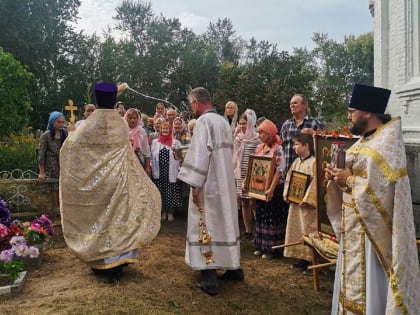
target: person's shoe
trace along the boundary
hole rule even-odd
[[[307,269],[303,271],[303,275],[309,276],[313,276],[313,270],[311,269]]]
[[[243,241],[251,240],[252,236],[252,233],[250,232],[244,232],[241,237],[240,240]]]
[[[108,282],[110,284],[117,284],[119,283],[122,272],[122,267],[120,266],[118,266],[107,270]]]
[[[238,269],[234,270],[228,270],[223,274],[219,276],[218,275],[218,279],[223,280],[232,280],[243,281],[244,279],[244,273],[242,269]]]
[[[301,271],[307,270],[307,267],[309,264],[310,263],[304,260],[302,260],[297,263],[293,264],[291,267],[291,269]]]
[[[274,258],[274,255],[270,253],[266,253],[262,255],[261,258],[264,259],[270,259]]]
[[[256,252],[255,250],[253,254],[256,256],[261,256],[263,254],[262,251],[256,250]]]
[[[218,294],[217,275],[216,270],[201,270],[201,274],[199,278],[197,279],[195,283],[197,287],[201,289],[202,291],[211,296],[214,296]]]
[[[162,212],[161,217],[161,221],[166,221],[167,219],[167,213],[166,212]]]
[[[173,222],[174,220],[174,215],[172,213],[168,213],[167,215],[167,219],[169,222]]]

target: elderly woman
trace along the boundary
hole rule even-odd
[[[177,179],[179,168],[179,161],[174,158],[174,153],[173,148],[181,146],[180,142],[172,137],[172,132],[170,122],[163,122],[161,125],[161,130],[158,138],[152,141],[151,152],[152,177],[161,194],[162,205],[161,220],[164,221],[174,221],[174,210],[182,206],[181,195],[181,189]]]
[[[64,128],[65,118],[61,112],[54,111],[50,114],[47,129],[40,137],[40,144],[38,154],[38,159],[39,173],[38,182],[44,185],[47,174],[49,179],[55,179],[57,182],[46,184],[46,189],[52,192],[52,208],[57,210],[59,207],[59,192],[58,194],[59,186],[58,181],[60,172],[59,163],[60,150],[63,143],[67,136],[67,133]]]
[[[262,143],[257,148],[255,155],[271,157],[275,159],[275,170],[273,178],[265,193],[266,197],[266,201],[256,200],[256,233],[254,241],[256,248],[254,255],[264,258],[272,258],[276,253],[272,251],[272,246],[278,245],[284,243],[286,226],[288,213],[288,205],[283,201],[282,194],[284,185],[282,179],[285,166],[285,160],[281,144],[281,140],[278,134],[278,129],[272,121],[266,119],[259,125],[258,130],[259,137]]]

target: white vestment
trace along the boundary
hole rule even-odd
[[[187,264],[196,270],[213,269],[230,269],[234,270],[240,268],[240,250],[237,203],[232,161],[233,143],[231,129],[224,118],[212,110],[206,112],[198,119],[194,128],[194,135],[189,149],[181,168],[178,178],[192,186],[201,188],[201,206],[204,210],[205,220],[209,234],[212,238],[209,246],[199,243],[201,229],[199,225],[200,217],[199,208],[192,202],[192,193],[190,193],[188,216],[188,224],[185,260]],[[214,262],[207,265],[203,253],[212,250]]]
[[[353,175],[347,179],[348,190],[344,193],[338,193],[337,186],[332,180],[327,187],[327,211],[340,243],[339,257],[338,257],[332,309],[332,314],[366,314],[370,315],[391,314],[420,314],[420,276],[409,182],[406,165],[406,159],[400,119],[395,118],[379,128],[371,136],[360,138],[346,153],[346,167],[351,168]],[[342,208],[337,202],[342,196]],[[341,225],[338,221],[341,215]]]

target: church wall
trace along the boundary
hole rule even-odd
[[[374,17],[374,77],[375,85],[393,90],[387,109],[392,116],[401,116],[404,139],[406,145],[407,163],[410,181],[417,235],[420,238],[420,106],[420,22],[419,0],[370,0],[368,5],[373,5]]]

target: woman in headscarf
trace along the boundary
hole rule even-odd
[[[256,233],[254,241],[256,248],[254,255],[264,258],[272,258],[276,253],[272,251],[272,246],[278,245],[284,243],[286,226],[288,213],[288,206],[283,200],[282,194],[284,185],[282,175],[285,170],[285,160],[280,138],[278,134],[278,129],[272,121],[266,119],[259,125],[258,130],[259,137],[262,143],[258,147],[255,155],[271,157],[275,159],[275,170],[273,178],[265,193],[266,197],[266,201],[260,200],[256,200]]]
[[[173,121],[173,138],[176,139],[182,143],[180,144],[186,144],[187,140],[187,131],[184,127],[182,118],[178,117],[176,117]]]
[[[225,111],[224,116],[227,121],[231,127],[232,133],[233,134],[234,134],[237,123],[238,117],[238,107],[236,103],[232,101],[228,101],[225,106]]]
[[[181,146],[180,142],[172,137],[172,129],[169,122],[162,122],[160,129],[161,129],[159,137],[152,141],[151,150],[151,157],[152,177],[161,194],[162,205],[161,220],[164,221],[173,221],[175,208],[179,208],[182,206],[181,193],[181,189],[177,179],[179,168],[179,161],[174,158],[174,148]]]
[[[249,155],[254,153],[257,147],[261,142],[258,135],[255,131],[254,126],[255,122],[252,118],[252,116],[244,113],[239,118],[239,128],[234,140],[234,151],[233,156],[234,172],[238,197],[241,203],[242,213],[245,231],[240,240],[249,240],[252,236],[252,221],[255,216],[255,199],[249,197],[242,194],[242,184],[246,176],[248,165]]]
[[[151,156],[147,133],[139,124],[141,120],[141,115],[139,111],[135,108],[131,108],[127,110],[124,116],[129,128],[129,137],[134,151],[144,169],[149,176],[151,175],[150,162],[150,158]]]
[[[41,185],[45,183],[46,178],[56,180],[56,182],[46,184],[46,189],[52,192],[52,206],[55,210],[59,209],[59,185],[58,181],[60,172],[59,163],[59,156],[61,147],[67,136],[67,133],[64,128],[65,118],[61,112],[55,111],[50,114],[47,129],[40,137],[40,144],[38,154],[38,160],[39,172],[38,181]]]

